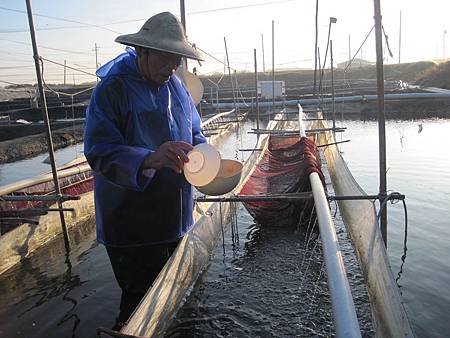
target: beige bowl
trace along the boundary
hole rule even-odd
[[[241,162],[235,160],[227,159],[222,159],[219,171],[213,181],[206,185],[202,186],[197,186],[197,191],[198,190],[206,195],[216,196],[225,194],[231,191],[236,187],[239,182],[241,178],[242,170],[243,166]]]

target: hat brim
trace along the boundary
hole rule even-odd
[[[179,55],[187,58],[196,60],[203,61],[201,54],[194,48],[189,44],[185,42],[175,42],[162,40],[154,41],[149,41],[148,39],[142,38],[141,34],[135,33],[137,34],[132,34],[120,35],[114,41],[122,44],[135,47],[137,46],[169,53]]]

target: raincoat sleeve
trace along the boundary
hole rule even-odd
[[[138,191],[143,191],[151,181],[153,175],[143,175],[141,168],[143,162],[153,151],[142,147],[127,145],[125,137],[126,123],[126,114],[128,110],[127,100],[122,82],[117,79],[111,78],[103,80],[97,87],[87,110],[86,123],[84,141],[84,149],[85,155],[90,165],[95,172],[100,174],[115,184],[122,187]]]
[[[201,121],[199,114],[196,108],[192,99],[191,97],[189,101],[190,102],[192,114],[192,128],[193,144],[194,146],[201,143],[206,143],[207,141],[205,137],[202,132]]]

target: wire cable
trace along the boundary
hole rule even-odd
[[[121,34],[122,33],[102,26],[100,25],[92,24],[75,20],[52,16],[35,13],[32,14],[35,16],[61,21],[75,23],[83,25],[97,28],[109,31],[117,34]],[[21,10],[0,6],[0,10],[8,11],[13,12],[27,14],[27,12],[23,10]]]
[[[353,62],[355,58],[356,57],[363,46],[374,29],[375,28],[375,24],[370,30],[368,34],[366,36],[362,43],[352,58],[345,68],[344,70],[344,74]]]

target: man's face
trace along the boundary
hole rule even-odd
[[[141,74],[145,79],[155,83],[159,86],[169,79],[177,69],[181,62],[182,57],[178,55],[164,52],[141,48],[138,54],[138,64]]]

